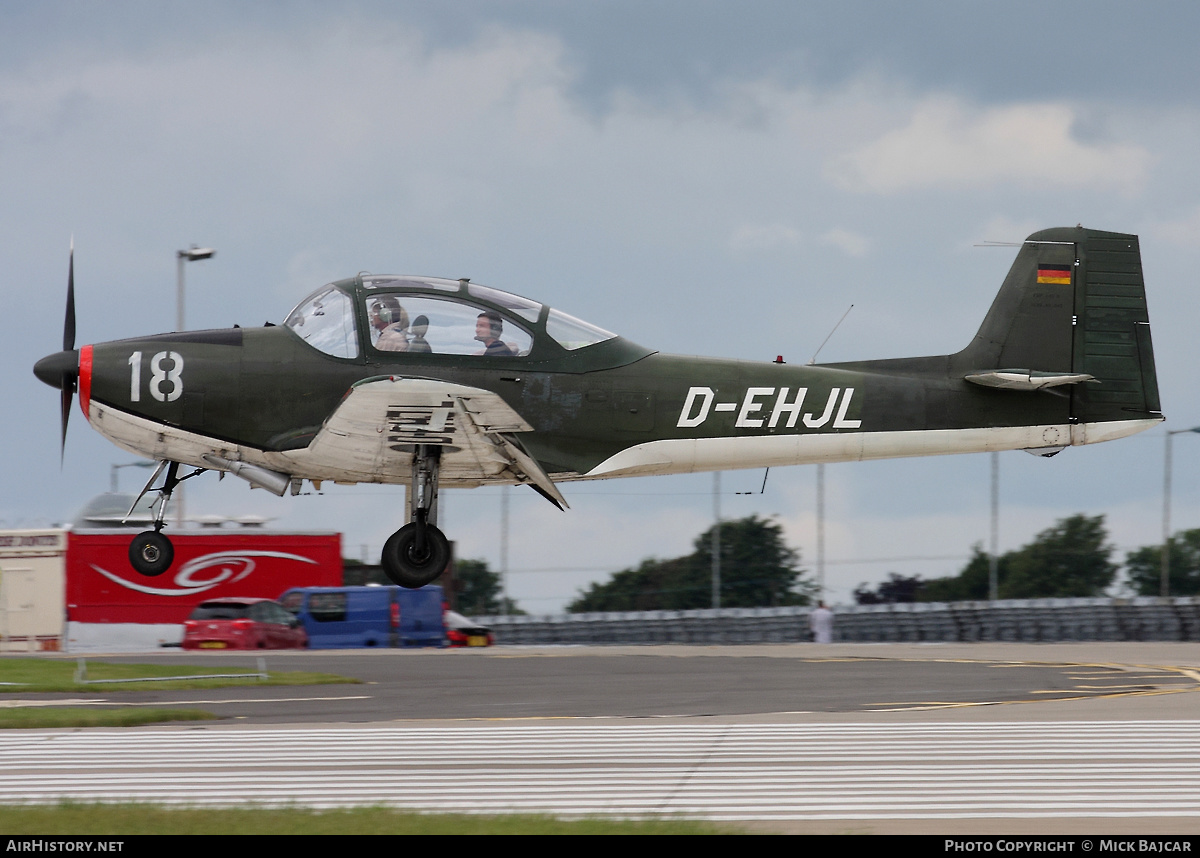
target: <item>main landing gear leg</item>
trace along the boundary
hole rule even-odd
[[[204,469],[199,469],[184,477],[178,477],[179,462],[168,462],[163,486],[158,490],[160,494],[152,530],[143,532],[134,537],[130,545],[128,555],[131,564],[136,571],[143,575],[153,577],[165,573],[170,567],[174,558],[174,549],[170,540],[161,533],[169,500],[176,486],[184,480],[202,473]],[[157,476],[157,470],[142,493],[144,494]]]
[[[412,479],[409,494],[409,523],[398,530],[385,543],[381,561],[385,574],[394,584],[415,589],[430,583],[442,574],[451,557],[448,540],[436,526],[438,482],[441,448],[434,445],[418,445],[414,455]]]

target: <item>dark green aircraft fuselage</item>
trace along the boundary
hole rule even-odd
[[[1016,448],[1043,451],[1131,434],[1161,421],[1137,238],[1076,228],[1042,231],[1027,240],[975,340],[954,355],[807,366],[659,354],[530,301],[462,281],[362,276],[328,285],[295,310],[284,325],[166,334],[83,347],[78,354],[81,402],[93,425],[123,446],[149,456],[205,464],[171,446],[176,435],[229,458],[255,461],[293,478],[395,481],[395,471],[333,468],[327,475],[301,455],[319,438],[330,447],[370,442],[329,428],[331,418],[365,380],[391,379],[396,394],[375,420],[380,436],[396,431],[407,379],[447,384],[447,409],[464,388],[496,395],[528,426],[509,433],[551,478],[557,480]],[[484,468],[471,483],[525,481],[519,473]],[[495,345],[463,327],[497,319]],[[50,381],[66,358],[59,355],[39,363],[39,375]],[[435,403],[422,412],[422,426],[442,426]],[[364,437],[373,430],[357,416]],[[410,448],[394,445],[398,458]]]

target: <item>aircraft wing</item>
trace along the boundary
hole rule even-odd
[[[566,501],[540,465],[525,451],[514,433],[529,432],[533,429],[502,397],[491,391],[432,379],[383,376],[363,380],[354,384],[306,450],[288,454],[299,472],[313,472],[312,478],[356,481],[407,482],[411,475],[412,456],[418,444],[441,446],[440,479],[444,485],[476,485],[489,482],[527,482],[558,506],[566,507]]]

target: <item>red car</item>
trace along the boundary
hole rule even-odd
[[[459,647],[490,646],[494,644],[494,636],[490,628],[483,626],[456,612],[447,610],[444,613],[444,623],[446,631],[447,642],[450,647]]]
[[[297,618],[276,601],[263,598],[240,598],[231,597],[208,600],[198,605],[184,624],[185,629],[182,644],[183,649],[261,649],[302,648],[308,646],[307,634]]]

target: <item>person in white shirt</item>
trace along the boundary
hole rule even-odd
[[[817,608],[810,613],[810,626],[814,643],[831,643],[833,631],[833,612],[826,606],[824,602],[820,601]]]

